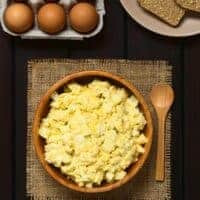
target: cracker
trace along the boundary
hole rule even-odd
[[[164,21],[173,26],[177,26],[179,24],[185,13],[185,9],[184,9],[177,5],[175,1],[173,0],[138,0],[138,2],[141,7],[155,15]]]
[[[198,12],[200,12],[200,0],[176,0],[177,4],[186,9]]]

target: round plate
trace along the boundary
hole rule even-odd
[[[199,34],[200,32],[200,15],[197,14],[195,15],[186,14],[186,15],[179,26],[177,27],[172,27],[146,11],[142,8],[138,4],[137,0],[120,0],[122,5],[134,20],[141,25],[147,29],[161,35],[175,37],[185,37]]]

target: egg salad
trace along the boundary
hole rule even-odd
[[[123,179],[126,175],[126,170],[130,165],[138,160],[139,155],[145,153],[144,144],[148,142],[143,132],[146,122],[145,118],[138,106],[138,101],[133,95],[129,95],[125,89],[117,87],[105,81],[95,79],[89,83],[84,85],[75,82],[67,85],[62,93],[53,93],[48,115],[42,120],[39,131],[40,136],[46,140],[45,149],[45,160],[49,163],[60,169],[62,173],[82,187],[92,187],[100,185],[103,181],[109,183]]]

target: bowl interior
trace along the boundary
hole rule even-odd
[[[40,161],[47,172],[57,181],[63,185],[74,190],[82,192],[87,192],[91,193],[108,191],[118,187],[122,185],[128,181],[137,173],[144,163],[149,153],[152,141],[152,135],[153,129],[151,116],[147,105],[143,97],[133,85],[127,81],[120,77],[107,72],[99,71],[84,71],[82,72],[78,72],[67,76],[63,79],[59,81],[50,88],[42,98],[38,107],[35,114],[33,125],[33,141],[35,148],[37,154]],[[112,84],[116,85],[116,86],[125,88],[129,94],[134,94],[139,101],[139,105],[140,109],[143,113],[147,122],[144,131],[145,136],[148,138],[148,142],[145,146],[145,153],[140,156],[137,162],[131,165],[127,170],[127,174],[122,180],[112,183],[104,183],[100,186],[91,188],[80,187],[75,183],[66,178],[66,176],[62,174],[60,170],[52,165],[48,164],[45,160],[44,154],[44,150],[45,140],[41,138],[38,134],[41,120],[43,118],[48,114],[50,108],[49,104],[51,100],[50,98],[53,92],[57,91],[58,93],[62,93],[65,85],[71,82],[77,82],[81,84],[86,84],[92,81],[93,79],[97,79],[109,81]]]

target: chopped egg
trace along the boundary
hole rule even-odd
[[[77,83],[71,83],[66,86],[63,93],[59,94],[55,93],[52,96],[52,101],[50,105],[50,110],[47,116],[42,120],[39,131],[40,136],[46,140],[45,149],[45,160],[49,163],[60,169],[62,173],[75,182],[81,187],[87,187],[89,188],[100,185],[104,182],[109,183],[123,179],[126,175],[126,170],[132,163],[137,162],[139,156],[145,152],[144,145],[148,142],[143,132],[146,122],[143,114],[139,109],[137,99],[132,95],[130,96],[125,89],[116,87],[108,82],[95,79],[91,82],[85,85],[81,85]]]

